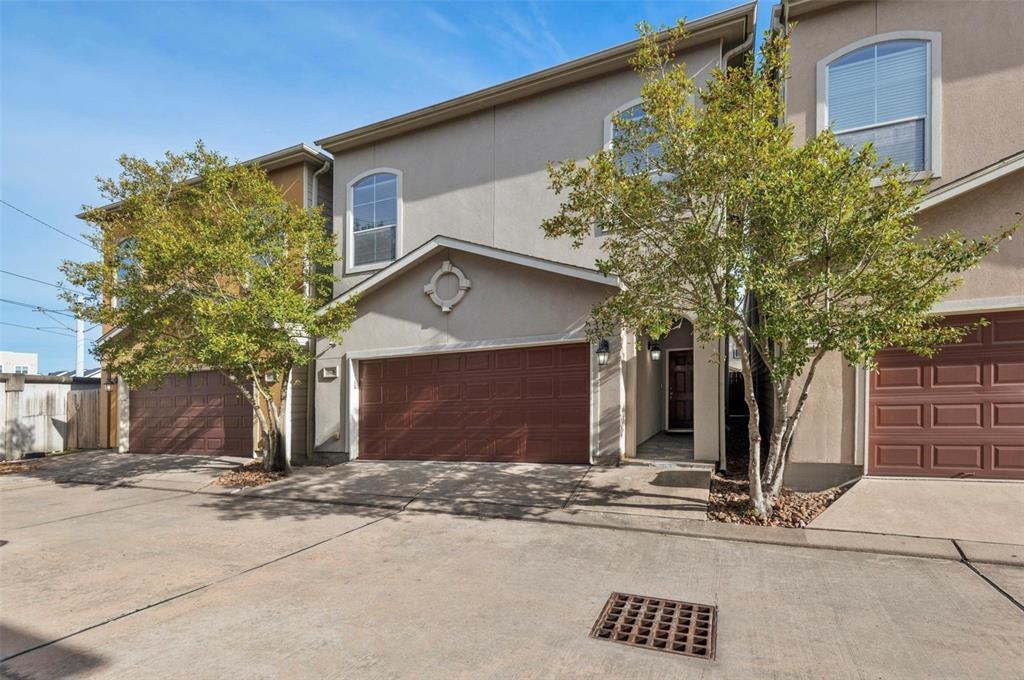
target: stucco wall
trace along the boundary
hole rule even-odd
[[[323,340],[319,341],[315,398],[316,408],[315,447],[317,451],[347,451],[346,357],[350,353],[411,350],[423,347],[460,349],[462,342],[483,344],[498,339],[508,342],[544,336],[581,335],[592,306],[615,290],[611,287],[457,251],[436,253],[359,300],[358,317],[340,345],[332,348]],[[601,447],[604,454],[618,456],[621,406],[617,339],[611,339],[613,352],[609,364],[598,371]],[[451,313],[443,313],[422,290],[446,258],[462,270],[473,286]],[[324,379],[321,370],[327,366],[339,367],[339,379]]]
[[[941,63],[942,85],[941,110],[941,176],[932,183],[935,188],[1024,149],[1024,43],[1019,32],[1024,23],[1024,2],[955,2],[903,0],[845,3],[798,16],[792,35],[791,78],[787,85],[788,116],[794,127],[797,144],[816,133],[816,63],[843,46],[873,35],[906,30],[941,32]]]
[[[339,259],[343,257],[348,184],[359,175],[376,168],[390,168],[402,171],[403,228],[399,254],[408,252],[438,234],[591,268],[599,251],[599,238],[588,239],[581,249],[574,250],[567,239],[546,240],[539,228],[541,220],[555,213],[561,200],[551,191],[545,164],[571,158],[586,158],[604,145],[605,118],[614,110],[639,97],[641,78],[629,69],[532,98],[522,100],[336,155],[334,177],[334,226],[339,242]],[[721,47],[717,41],[693,47],[679,55],[702,83],[720,60]],[[340,293],[366,277],[366,273],[346,277],[340,262],[335,272],[340,279],[335,292]]]

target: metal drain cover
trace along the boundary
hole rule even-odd
[[[600,616],[591,630],[590,637],[655,650],[707,659],[715,659],[717,607],[708,605],[619,593],[611,594]]]

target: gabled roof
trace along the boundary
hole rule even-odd
[[[635,52],[640,41],[635,40],[593,54],[453,99],[345,132],[316,140],[318,144],[334,154],[493,107],[566,86],[629,67],[629,60]],[[684,42],[690,46],[721,38],[727,47],[742,43],[755,31],[757,2],[751,2],[686,23],[688,34]]]
[[[617,277],[607,276],[596,270],[562,263],[444,236],[436,236],[369,277],[321,307],[321,312],[333,305],[345,302],[358,295],[364,295],[380,287],[397,275],[415,265],[439,250],[448,249],[464,252],[595,283],[618,287],[620,282]]]
[[[992,164],[942,186],[927,194],[917,207],[917,211],[922,211],[978,188],[1016,171],[1024,169],[1024,149]]]
[[[239,162],[240,165],[255,165],[268,172],[304,161],[321,164],[332,161],[333,157],[329,154],[321,150],[315,149],[304,143],[301,143],[251,159]],[[122,203],[118,201],[100,207],[108,211],[117,209]],[[86,212],[75,215],[80,219],[84,219]],[[191,178],[186,183],[196,182],[196,178]]]

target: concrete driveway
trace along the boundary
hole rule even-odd
[[[389,472],[358,467],[333,482],[357,473],[375,479],[383,505],[323,502],[280,493],[239,494],[203,484],[217,473],[208,461],[181,461],[192,489],[154,488],[159,460],[125,476],[139,484],[125,487],[108,475],[102,484],[56,482],[60,466],[78,463],[68,458],[33,474],[6,476],[0,488],[0,652],[4,678],[94,677],[143,678],[250,677],[337,678],[690,678],[1018,677],[1024,662],[1024,619],[1019,608],[964,564],[951,559],[926,559],[673,535],[684,519],[557,507],[578,499],[588,475],[556,467],[547,483],[521,479],[513,469],[451,501],[469,473],[453,474],[425,497],[402,495],[443,470],[420,465]],[[612,590],[705,603],[719,607],[718,656],[712,662],[592,640],[587,634]],[[1024,583],[1019,566],[981,565],[1008,590]],[[311,475],[295,477],[296,486],[316,486]]]
[[[809,525],[814,528],[954,539],[960,541],[974,541],[1024,545],[1024,482],[970,480],[865,478],[858,482]]]

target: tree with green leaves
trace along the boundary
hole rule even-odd
[[[193,150],[152,161],[122,155],[118,178],[98,179],[100,193],[111,205],[85,209],[84,219],[95,228],[88,237],[101,256],[96,262],[64,262],[63,271],[71,285],[87,292],[86,297],[65,296],[74,313],[96,323],[123,330],[98,345],[94,352],[108,370],[124,379],[130,388],[164,380],[165,376],[203,370],[217,371],[226,376],[251,405],[259,425],[261,450],[266,469],[287,469],[282,438],[286,413],[285,388],[294,367],[309,363],[312,337],[338,338],[354,319],[354,304],[335,305],[320,313],[317,308],[331,295],[336,246],[320,208],[304,208],[285,202],[280,190],[258,166],[232,163],[198,142]]]
[[[947,326],[929,310],[959,283],[959,275],[994,249],[1016,226],[974,241],[954,232],[926,238],[915,223],[916,206],[927,190],[927,182],[909,182],[905,168],[879,161],[871,146],[848,149],[827,129],[798,147],[785,117],[783,90],[788,71],[788,36],[766,33],[758,61],[750,54],[743,66],[718,71],[699,89],[672,51],[685,36],[683,23],[660,33],[643,24],[633,64],[642,77],[642,116],[618,116],[613,144],[582,162],[570,160],[549,168],[552,190],[566,196],[558,213],[541,225],[549,237],[570,236],[578,246],[599,224],[605,234],[598,269],[621,279],[621,291],[593,309],[589,332],[596,337],[621,330],[661,338],[688,312],[698,341],[710,342],[726,336],[739,349],[748,409],[749,487],[752,512],[767,518],[781,489],[787,456],[820,362],[830,352],[839,352],[849,363],[873,367],[876,352],[895,345],[929,356],[942,344],[958,340],[969,328]],[[755,369],[766,374],[774,407],[764,443],[754,383]]]

